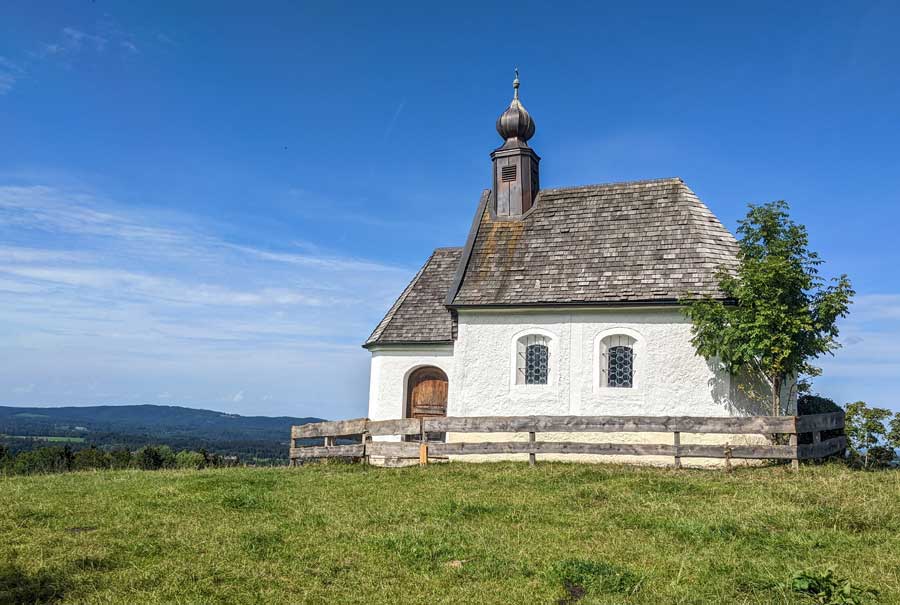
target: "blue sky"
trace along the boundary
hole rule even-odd
[[[511,98],[512,67],[521,67],[521,98],[538,123],[532,145],[542,157],[543,187],[681,175],[731,230],[750,202],[787,199],[826,262],[826,274],[849,273],[859,294],[851,318],[842,324],[843,350],[827,361],[816,390],[841,402],[859,399],[900,410],[900,262],[896,231],[900,216],[900,40],[900,5],[890,2],[816,3],[608,3],[523,3],[513,12],[507,3],[375,3],[97,2],[4,3],[0,11],[0,404],[167,403],[247,413],[338,417],[365,414],[369,356],[359,345],[434,246],[462,245],[481,190],[490,184],[489,152],[500,143],[492,124]]]

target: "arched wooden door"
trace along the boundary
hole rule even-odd
[[[410,418],[443,417],[447,413],[448,379],[445,373],[437,367],[422,367],[411,373],[408,379],[407,391],[406,416]],[[429,434],[429,440],[443,440],[443,434]]]

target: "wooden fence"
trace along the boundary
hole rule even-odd
[[[797,468],[799,460],[824,458],[844,451],[847,439],[841,433],[822,440],[823,432],[835,433],[844,427],[844,412],[833,413],[793,416],[716,417],[580,416],[444,417],[372,421],[367,418],[306,424],[292,427],[290,456],[291,464],[317,458],[349,458],[366,459],[373,457],[418,459],[421,464],[428,463],[428,459],[473,454],[529,454],[529,464],[534,464],[537,454],[648,455],[673,457],[675,468],[680,468],[682,458],[720,458],[729,466],[732,459],[779,459],[792,461],[792,467]],[[548,433],[602,433],[645,432],[672,433],[672,441],[666,444],[578,442],[574,441],[537,441],[537,434]],[[788,435],[788,443],[750,444],[681,444],[681,433],[704,434],[735,434]],[[428,436],[435,433],[528,433],[528,441],[465,442],[455,441],[447,443],[429,440]],[[300,446],[297,440],[323,438],[322,445]],[[372,441],[376,436],[399,436],[407,441]],[[812,433],[811,443],[799,443],[798,435]]]

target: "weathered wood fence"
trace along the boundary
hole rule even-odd
[[[473,454],[529,454],[529,464],[534,464],[538,454],[647,455],[672,457],[676,468],[681,466],[681,458],[720,458],[729,466],[732,459],[788,459],[796,469],[799,460],[823,458],[844,451],[847,439],[841,434],[822,439],[822,432],[835,432],[845,426],[843,411],[823,414],[792,416],[714,417],[596,416],[438,417],[373,421],[366,418],[306,424],[292,427],[290,458],[292,464],[317,458],[418,458],[421,464],[428,463],[428,459]],[[641,432],[672,433],[672,441],[666,444],[578,442],[574,441],[537,441],[537,434],[548,433],[608,433]],[[788,443],[746,444],[681,444],[681,433],[700,434],[733,434],[788,435]],[[528,441],[449,442],[431,441],[428,436],[436,433],[528,433]],[[324,438],[322,445],[300,446],[298,439]],[[399,436],[407,441],[372,441],[376,436]],[[799,434],[812,434],[811,443],[800,443]]]

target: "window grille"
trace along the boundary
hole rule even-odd
[[[550,363],[549,358],[549,339],[541,335],[528,335],[519,339],[517,343],[517,353],[516,384],[539,385],[548,384]]]
[[[632,388],[634,380],[634,347],[635,339],[626,335],[613,335],[603,339],[601,346],[601,384],[606,387],[617,388]]]

